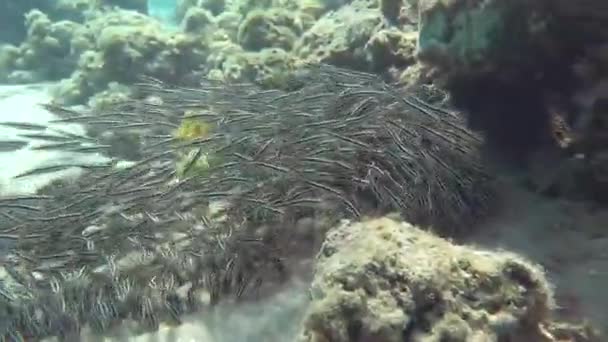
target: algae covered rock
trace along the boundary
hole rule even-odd
[[[304,33],[296,43],[294,49],[297,56],[305,62],[318,63],[326,63],[357,68],[363,68],[366,64],[366,58],[365,45],[373,34],[378,30],[378,26],[382,21],[382,15],[379,8],[370,8],[352,5],[342,7],[326,14],[317,20],[311,28]]]
[[[286,89],[297,64],[297,60],[290,54],[286,51],[278,48],[268,48],[255,53],[251,53],[247,55],[247,61],[249,73],[248,77],[265,88]]]
[[[57,102],[68,104],[83,104],[92,96],[107,89],[108,85],[113,82],[129,85],[144,74],[166,80],[178,81],[201,69],[207,55],[206,44],[212,37],[206,34],[209,30],[213,31],[213,18],[193,15],[187,22],[186,33],[168,29],[155,19],[135,11],[114,9],[91,12],[84,23],[69,21],[54,21],[41,11],[35,10],[26,15],[27,38],[20,46],[5,45],[0,48],[0,81],[14,83],[54,80],[62,80],[54,91]]]
[[[166,29],[156,20],[136,12],[118,10],[103,13],[87,22],[87,32],[98,32],[91,40],[94,47],[80,55],[78,66],[69,79],[63,81],[57,92],[57,97],[67,103],[82,103],[99,91],[105,90],[110,83],[130,84],[143,74],[167,80],[178,80],[199,68],[206,56],[205,39],[179,32],[174,32]]]
[[[181,23],[182,29],[185,32],[200,34],[205,34],[207,28],[214,23],[214,18],[211,12],[207,10],[200,8],[192,8],[187,11]]]
[[[378,2],[361,0],[346,4],[341,4],[332,11],[325,13],[316,20],[311,28],[305,31],[298,40],[295,45],[294,53],[305,62],[316,63],[326,63],[364,70],[372,70],[384,73],[390,68],[403,69],[417,63],[415,58],[417,35],[417,29],[413,6],[399,2],[388,4],[384,2]],[[386,6],[397,12],[388,13]],[[306,12],[311,11],[302,6],[301,11]],[[313,1],[307,1],[303,4],[313,3]]]
[[[209,73],[211,79],[235,80],[239,80],[243,78],[245,68],[247,67],[247,61],[245,57],[245,54],[241,46],[228,40],[222,40],[218,41],[215,41],[210,44],[210,52],[207,58],[206,63],[210,70]]]
[[[228,2],[226,7],[226,11],[239,13],[245,16],[249,13],[256,10],[269,10],[279,8],[284,9],[288,9],[292,10],[296,8],[298,0],[233,0]]]
[[[2,23],[2,30],[0,30],[0,43],[19,44],[27,37],[27,26],[24,22],[24,18],[28,12],[36,10],[46,14],[54,21],[68,20],[79,22],[83,22],[90,13],[104,8],[117,6],[121,8],[140,11],[142,13],[147,13],[147,0],[56,0],[52,1],[44,0],[12,0],[0,2],[0,23]]]
[[[296,65],[309,62],[324,62],[367,70],[406,67],[413,62],[414,36],[409,25],[402,29],[386,26],[378,3],[362,0],[347,2],[340,0],[325,2],[313,0],[273,0],[263,1],[185,0],[178,3],[176,16],[181,19],[181,29],[169,29],[153,18],[138,12],[122,10],[117,7],[132,8],[138,1],[128,2],[103,1],[88,5],[85,16],[75,21],[56,21],[41,11],[34,11],[27,16],[28,34],[26,42],[18,46],[7,46],[0,48],[1,81],[16,83],[50,80],[61,80],[54,93],[57,101],[64,104],[83,104],[98,93],[107,90],[109,83],[128,85],[143,75],[156,77],[164,81],[194,84],[203,74],[226,80],[254,81],[267,87],[284,87],[288,75]],[[82,1],[72,3],[66,0],[61,2],[62,6],[80,8]]]
[[[233,12],[224,12],[216,17],[216,23],[218,27],[226,32],[229,36],[231,41],[237,42],[238,30],[243,17],[243,16],[237,13]]]
[[[266,88],[275,88],[284,89],[299,61],[291,53],[279,48],[265,48],[257,52],[244,51],[240,45],[233,43],[227,40],[213,42],[210,45],[210,53],[207,59],[207,64],[210,69],[208,73],[208,77],[219,80],[230,81],[239,81],[246,80],[251,81]]]
[[[551,286],[540,267],[512,253],[496,251],[486,251],[470,247],[455,245],[409,224],[395,221],[388,217],[355,223],[346,222],[330,230],[318,256],[311,292],[312,302],[303,324],[300,341],[464,341],[558,341],[549,339],[550,313],[555,305]]]
[[[301,0],[297,2],[297,9],[303,13],[307,14],[317,19],[329,11],[336,10],[342,6],[346,5],[351,1],[343,0]]]
[[[42,11],[46,11],[53,7],[52,2],[41,0],[20,0],[18,1],[4,1],[0,2],[0,21],[2,24],[2,28],[0,31],[0,43],[18,44],[25,38],[27,31],[23,21],[25,14],[35,9]]]
[[[74,43],[77,36],[84,34],[81,24],[70,21],[60,21],[54,22],[44,13],[38,10],[33,10],[25,15],[25,22],[27,29],[27,38],[18,46],[6,45],[0,48],[0,81],[12,83],[21,83],[21,79],[15,76],[26,72],[31,74],[30,79],[24,81],[32,82],[46,80],[55,80],[69,76],[76,65],[82,47]]]
[[[237,40],[242,47],[248,50],[258,51],[264,48],[276,47],[290,50],[294,42],[300,35],[305,27],[304,19],[297,14],[285,9],[278,8],[274,8],[269,10],[254,10],[248,13],[238,29]]]
[[[91,97],[89,101],[88,100],[88,105],[96,110],[103,110],[107,108],[110,108],[118,103],[127,101],[130,96],[132,96],[132,93],[129,87],[120,84],[115,82],[108,83],[108,89],[100,92]]]
[[[390,67],[405,68],[416,63],[415,54],[417,38],[417,32],[413,31],[409,32],[393,28],[391,29],[384,29],[375,33],[366,44],[367,57],[370,62],[372,69],[380,71],[385,70]]]

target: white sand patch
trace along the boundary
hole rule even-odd
[[[102,156],[98,155],[71,153],[60,151],[37,151],[25,148],[14,152],[0,152],[0,194],[22,194],[33,193],[41,187],[58,178],[69,176],[77,176],[81,170],[75,168],[50,174],[13,179],[15,176],[38,167],[64,163],[100,163],[108,160]],[[58,118],[43,108],[39,104],[50,102],[48,91],[51,85],[47,84],[41,84],[32,86],[0,86],[0,121],[5,121],[40,124],[46,124],[51,120]],[[21,140],[17,134],[34,132],[0,126],[0,140]],[[61,129],[73,133],[84,134],[84,129],[79,125],[63,125],[51,125],[51,127]],[[42,142],[35,142],[30,145],[36,145]]]

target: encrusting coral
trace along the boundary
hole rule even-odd
[[[244,49],[256,51],[265,48],[273,47],[291,50],[293,43],[309,25],[306,17],[303,17],[286,9],[272,9],[270,10],[254,10],[248,13],[243,21],[240,25],[237,36],[237,41]],[[308,21],[312,21],[310,17]]]
[[[114,11],[89,21],[90,30],[99,30],[93,41],[95,48],[81,55],[78,69],[67,79],[60,84],[57,90],[57,97],[68,103],[80,102],[98,92],[107,88],[108,84],[115,82],[123,84],[130,84],[137,80],[137,75],[147,75],[167,80],[177,81],[191,70],[196,69],[205,58],[204,41],[183,33],[167,31],[158,22],[145,16],[132,12]]]
[[[310,29],[305,32],[295,44],[295,54],[304,61],[312,63],[327,63],[342,66],[349,66],[355,68],[363,68],[365,64],[365,45],[381,23],[382,19],[381,13],[378,8],[357,7],[355,5],[342,7],[319,18]]]
[[[341,342],[364,341],[388,342],[413,341],[502,341],[516,342],[601,341],[590,329],[568,328],[552,321],[550,314],[555,307],[552,288],[540,267],[517,255],[507,252],[482,250],[472,247],[455,245],[409,224],[384,217],[354,222],[346,221],[329,231],[317,258],[311,292],[312,301],[304,320],[299,342]]]
[[[60,79],[69,76],[75,68],[78,57],[88,46],[78,46],[77,36],[84,34],[79,24],[69,21],[52,22],[46,14],[34,9],[25,16],[27,31],[26,40],[19,46],[4,45],[0,49],[0,81],[12,83],[35,82]]]
[[[346,4],[340,0],[331,2],[278,0],[263,2],[217,1],[183,1],[177,6],[179,29],[171,29],[154,19],[139,13],[108,6],[102,6],[70,21],[58,21],[38,11],[28,14],[29,34],[19,46],[8,45],[0,48],[0,70],[5,71],[3,80],[15,83],[63,79],[55,92],[56,101],[65,104],[77,104],[84,103],[113,83],[130,86],[140,75],[152,76],[167,82],[195,84],[200,76],[212,76],[219,79],[249,81],[258,81],[268,87],[286,88],[285,77],[303,63],[314,62],[332,63],[339,66],[352,66],[365,71],[387,68],[406,68],[414,63],[414,26],[404,18],[411,14],[400,16],[398,27],[385,20],[379,4],[362,0]]]

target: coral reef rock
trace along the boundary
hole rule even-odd
[[[0,31],[0,43],[20,44],[27,35],[27,27],[23,20],[27,13],[34,10],[41,11],[50,17],[52,21],[58,21],[67,20],[79,22],[84,22],[89,14],[111,8],[120,8],[138,11],[142,13],[147,13],[148,9],[148,0],[57,0],[53,1],[43,0],[20,0],[18,1],[4,1],[0,2],[0,21],[3,25]]]
[[[178,2],[170,20],[178,25],[169,28],[163,22],[144,14],[145,8],[133,11],[127,9],[137,8],[138,0],[128,4],[124,1],[109,0],[92,3],[63,0],[55,8],[65,15],[57,16],[53,10],[32,10],[26,13],[22,38],[0,47],[0,81],[15,84],[45,81],[61,81],[55,93],[56,102],[63,104],[83,104],[99,93],[107,91],[111,83],[128,86],[143,75],[151,76],[166,82],[194,85],[205,75],[214,79],[246,82],[254,81],[268,88],[286,88],[285,79],[303,64],[321,62],[364,71],[389,72],[387,76],[399,75],[401,70],[415,66],[417,28],[415,5],[387,1],[380,3],[364,0],[349,1],[291,0],[247,1],[203,0],[183,0]],[[405,76],[406,84],[417,77]]]
[[[527,66],[534,67],[543,62],[554,68],[559,59],[571,60],[582,51],[570,50],[576,46],[593,45],[608,38],[608,33],[605,27],[608,20],[605,4],[599,1],[588,0],[575,2],[565,0],[515,1],[493,0],[472,2],[464,0],[423,0],[416,4],[419,15],[419,39],[418,46],[420,58],[442,68],[444,72],[453,72],[459,74],[497,72],[506,67],[511,67],[512,71],[527,72]]]
[[[313,63],[323,62],[343,66],[347,65],[357,68],[365,68],[365,45],[377,30],[382,20],[381,11],[377,8],[357,7],[353,6],[344,6],[323,16],[296,42],[295,49],[296,53],[302,60]]]
[[[303,324],[299,341],[376,341],[558,341],[555,325],[550,320],[550,314],[554,304],[552,288],[539,267],[519,256],[506,252],[485,251],[470,247],[458,246],[406,223],[400,223],[386,217],[355,223],[345,222],[330,230],[318,256],[311,292],[312,302]],[[586,332],[564,331],[560,325],[559,337],[568,336],[568,341],[587,341]]]
[[[88,38],[87,43],[92,46],[80,55],[77,67],[69,78],[62,80],[56,91],[56,98],[67,104],[82,103],[97,93],[106,90],[111,83],[132,84],[141,74],[169,80],[178,80],[197,68],[205,59],[203,39],[177,32],[166,30],[155,20],[135,12],[127,11],[111,11],[98,16],[87,23]],[[96,31],[95,35],[89,34]]]
[[[572,199],[608,203],[608,181],[605,175],[608,168],[606,143],[608,135],[607,115],[608,81],[608,12],[604,2],[590,0],[573,2],[564,0],[516,1],[493,0],[480,2],[427,0],[418,2],[416,10],[420,14],[417,55],[421,61],[434,68],[438,77],[434,80],[449,91],[454,104],[468,113],[472,128],[484,132],[488,141],[500,149],[495,155],[510,155],[532,168],[537,168],[542,181],[532,179],[533,186],[538,192]]]

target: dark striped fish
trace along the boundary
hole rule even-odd
[[[3,126],[17,129],[26,130],[41,131],[45,131],[48,127],[44,125],[30,123],[22,122],[0,122],[0,126]]]
[[[13,152],[22,149],[30,144],[26,141],[18,140],[7,140],[5,141],[0,141],[0,153],[5,152]]]
[[[84,164],[63,164],[61,165],[55,165],[40,167],[25,172],[13,177],[15,179],[21,178],[29,176],[39,175],[57,172],[66,170],[72,168],[92,169],[96,169],[111,168],[111,165],[107,164],[90,165]]]

